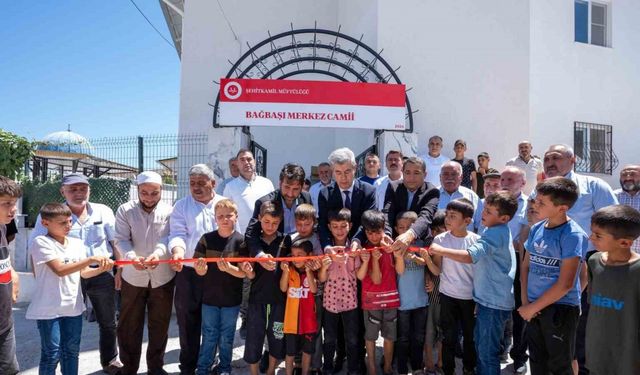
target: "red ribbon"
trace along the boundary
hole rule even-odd
[[[350,251],[340,254],[331,254],[317,255],[298,257],[262,257],[258,258],[246,257],[230,257],[202,258],[208,263],[223,261],[235,263],[250,262],[269,262],[273,261],[300,262],[317,259],[321,259],[328,255],[332,257],[341,255],[358,254],[362,252],[371,252],[375,250],[385,250],[389,247],[373,247],[375,248],[363,249],[354,251]],[[164,264],[187,263],[195,263],[199,258],[189,258],[187,259],[179,259],[175,260],[171,259],[165,259],[151,262],[147,262],[144,264]],[[116,260],[114,265],[119,266],[139,264],[139,260]],[[428,250],[428,248],[414,247],[409,247],[406,251],[413,252],[419,252],[421,249]]]

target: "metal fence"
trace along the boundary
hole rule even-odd
[[[82,173],[91,179],[91,201],[108,205],[115,211],[119,205],[137,196],[137,189],[133,181],[138,173],[145,171],[154,171],[160,174],[164,182],[162,200],[171,204],[188,193],[188,170],[193,164],[209,162],[207,149],[208,139],[207,134],[182,134],[99,138],[88,140],[92,147],[90,154],[67,153],[59,151],[51,151],[37,152],[27,166],[27,174],[31,176],[30,180],[24,183],[23,211],[27,216],[27,224],[33,226],[38,211],[42,204],[52,201],[62,201],[59,191],[60,181],[63,175],[74,172]]]

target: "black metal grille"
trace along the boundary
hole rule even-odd
[[[356,156],[356,166],[357,164],[356,173],[356,177],[360,177],[366,175],[365,165],[366,160],[365,160],[367,155],[371,153],[373,153],[377,154],[377,145],[375,144],[368,148],[363,151],[363,152]]]
[[[613,150],[612,139],[612,126],[599,124],[580,122],[574,122],[574,147],[576,159],[575,168],[577,172],[596,173],[607,174],[612,175],[613,171],[618,165],[618,159]]]
[[[254,156],[256,164],[256,174],[260,176],[266,177],[267,165],[267,149],[262,146],[256,142],[252,140],[250,144],[250,148]]]

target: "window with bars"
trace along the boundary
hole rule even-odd
[[[574,122],[574,148],[576,159],[575,168],[577,172],[596,173],[607,174],[611,175],[613,171],[618,165],[618,160],[613,150],[612,139],[612,125],[606,125],[581,122]]]

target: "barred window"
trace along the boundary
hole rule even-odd
[[[576,159],[575,168],[577,172],[596,173],[607,174],[612,175],[613,170],[618,166],[618,159],[613,151],[612,140],[612,125],[606,125],[581,122],[574,122],[574,147]]]

